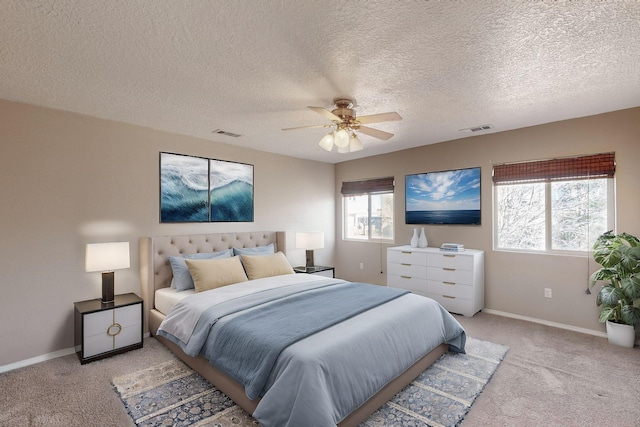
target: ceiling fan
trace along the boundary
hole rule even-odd
[[[363,146],[356,134],[355,131],[361,132],[367,135],[383,140],[387,140],[394,136],[392,133],[387,132],[362,125],[390,121],[397,121],[403,119],[397,112],[391,112],[362,116],[357,118],[353,106],[353,102],[349,99],[339,98],[334,100],[336,108],[331,111],[321,107],[315,107],[309,106],[308,108],[316,112],[331,121],[331,124],[316,125],[296,127],[281,129],[285,131],[309,128],[332,127],[336,126],[336,130],[329,133],[320,140],[319,145],[327,151],[331,151],[335,144],[339,153],[355,152],[363,149]]]

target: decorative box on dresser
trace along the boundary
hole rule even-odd
[[[438,248],[415,248],[408,245],[388,248],[387,253],[387,286],[406,289],[414,293],[434,299],[450,312],[470,316],[484,308],[484,252],[480,250],[468,249],[458,252],[442,250]]]

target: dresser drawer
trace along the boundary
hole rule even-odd
[[[459,298],[449,295],[441,295],[437,294],[427,293],[427,297],[434,299],[444,307],[450,312],[467,316],[473,316],[475,313],[472,300],[463,299]]]
[[[426,266],[422,265],[409,264],[405,263],[389,263],[387,267],[387,274],[398,276],[404,276],[408,277],[426,279],[427,275],[427,270]]]
[[[140,343],[141,341],[141,304],[133,305],[84,315],[84,357],[91,357],[98,354]]]
[[[405,264],[418,265],[427,266],[427,253],[420,251],[414,251],[410,249],[405,249],[401,250],[387,250],[387,263],[396,263]]]
[[[427,259],[427,265],[432,267],[451,268],[458,270],[473,270],[474,265],[474,261],[472,256],[448,253],[429,253]]]
[[[469,270],[463,270],[445,267],[442,268],[438,267],[427,267],[427,277],[431,280],[453,283],[458,283],[470,285],[473,283],[473,271]]]
[[[405,289],[410,291],[419,295],[426,296],[427,290],[427,285],[425,279],[413,278],[404,276],[388,275],[387,278],[387,286],[397,288]]]
[[[432,280],[427,280],[427,292],[431,294],[445,295],[454,297],[459,298],[471,300],[473,297],[473,287],[468,284],[464,284],[449,282],[436,281]]]
[[[476,249],[469,249],[459,252],[450,252],[431,247],[423,248],[413,248],[409,245],[404,245],[387,249],[387,282],[388,286],[407,289],[414,293],[432,298],[438,302],[448,311],[468,316],[472,316],[484,308],[484,252]]]

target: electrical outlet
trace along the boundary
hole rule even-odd
[[[548,298],[552,298],[552,289],[548,288],[544,288],[544,297]]]
[[[359,267],[362,271],[364,268],[364,263],[360,263]]]

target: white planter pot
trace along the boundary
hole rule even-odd
[[[634,347],[635,339],[635,330],[633,326],[629,325],[615,323],[607,321],[606,326],[607,334],[609,343],[616,345],[630,348]]]

